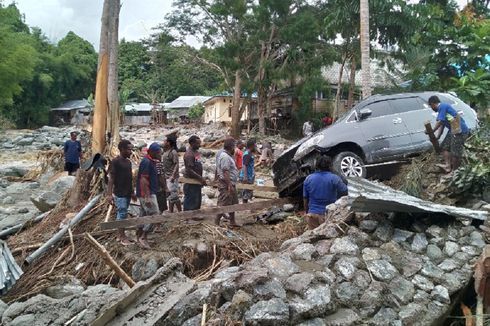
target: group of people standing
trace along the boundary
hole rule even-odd
[[[184,199],[182,204],[179,197],[179,158],[175,136],[170,134],[162,145],[156,142],[152,143],[148,148],[146,154],[140,162],[136,179],[136,192],[133,191],[133,179],[131,158],[134,148],[129,140],[122,140],[117,147],[121,154],[110,162],[109,169],[109,179],[107,191],[108,198],[116,206],[116,220],[122,220],[127,218],[131,201],[138,201],[143,216],[156,215],[167,210],[171,213],[183,210],[188,211],[201,209],[202,187],[207,185],[207,181],[203,175],[203,165],[200,151],[201,141],[198,136],[191,136],[188,141],[189,145],[184,155],[184,167],[183,176],[194,181],[183,185]],[[245,143],[229,138],[224,141],[223,148],[216,155],[215,181],[219,192],[218,201],[218,206],[234,205],[238,203],[237,183],[253,184],[255,179],[255,156],[257,149],[255,140],[250,140]],[[136,240],[143,248],[150,248],[147,237],[152,230],[152,225],[140,225],[136,233]],[[125,233],[125,229],[119,229],[118,234],[118,240],[124,245],[130,245],[132,241]],[[242,190],[241,197],[245,204],[253,197],[253,192],[249,190]],[[237,227],[234,213],[229,213],[229,226]],[[215,222],[218,226],[225,216],[221,214],[215,218]]]

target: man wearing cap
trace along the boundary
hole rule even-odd
[[[64,147],[65,165],[64,169],[68,172],[69,175],[73,175],[80,167],[80,159],[82,156],[82,147],[80,141],[77,140],[77,132],[74,131],[70,133],[70,139],[65,142]]]
[[[161,159],[161,146],[155,142],[150,145],[148,149],[147,154],[140,163],[137,177],[136,190],[136,194],[139,199],[142,211],[144,216],[159,215],[159,207],[157,198],[157,194],[160,186],[159,181],[156,164]],[[150,247],[147,241],[147,235],[152,229],[152,224],[147,224],[138,227],[137,236],[138,241],[142,247],[149,249]]]

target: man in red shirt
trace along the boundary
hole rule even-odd
[[[243,164],[243,151],[244,145],[242,141],[237,139],[236,146],[234,157],[236,166],[239,172],[242,168]]]
[[[333,120],[328,114],[322,119],[322,122],[324,126],[325,127],[326,127],[332,124]]]

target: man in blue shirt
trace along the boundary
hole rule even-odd
[[[443,132],[444,128],[448,128],[448,133],[441,145],[445,161],[444,170],[449,173],[459,168],[464,147],[464,143],[469,134],[469,129],[467,126],[465,121],[451,105],[446,103],[441,103],[439,98],[434,95],[429,98],[428,103],[433,111],[437,112],[436,123],[434,129],[434,133],[439,130],[439,132],[436,136],[439,140]]]
[[[160,213],[157,196],[160,187],[156,164],[161,159],[161,146],[155,142],[149,146],[147,155],[142,160],[139,166],[136,187],[136,194],[139,199],[142,211],[144,216],[158,215]],[[144,248],[149,249],[150,247],[147,241],[147,236],[152,228],[151,223],[143,226],[139,226],[137,233],[137,239],[140,245]]]
[[[305,212],[307,213],[306,217],[309,228],[313,229],[317,227],[325,221],[326,207],[328,205],[335,202],[339,198],[348,194],[347,186],[339,176],[331,172],[332,161],[330,157],[326,156],[320,156],[317,160],[316,165],[317,171],[308,176],[305,180],[303,186],[303,195]]]
[[[80,167],[80,159],[82,155],[82,150],[81,143],[77,139],[77,132],[74,131],[70,133],[70,140],[67,140],[64,145],[65,167],[63,168],[67,171],[69,175],[73,175]]]

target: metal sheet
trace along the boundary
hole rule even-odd
[[[489,217],[489,213],[485,211],[474,210],[465,208],[439,204],[411,196],[401,191],[396,190],[381,183],[375,182],[360,178],[348,178],[349,184],[349,195],[351,203],[351,209],[358,212],[395,212],[418,213],[439,213],[461,218],[485,220]]]
[[[6,242],[0,240],[0,246],[1,250],[0,255],[0,294],[2,295],[6,293],[16,282],[21,276],[23,272],[16,262],[9,249]]]

